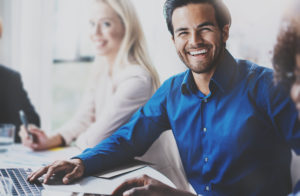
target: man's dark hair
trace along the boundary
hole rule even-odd
[[[189,4],[207,3],[213,6],[215,10],[215,16],[219,27],[221,31],[226,24],[231,24],[231,16],[229,11],[227,7],[223,2],[222,0],[166,0],[165,4],[164,5],[164,14],[168,28],[169,32],[173,35],[174,35],[174,31],[172,21],[172,15],[175,9],[181,7],[185,6]]]
[[[277,43],[275,44],[272,61],[275,72],[275,82],[281,82],[284,84],[288,85],[290,87],[295,81],[295,77],[294,72],[296,65],[296,54],[300,54],[300,32],[298,32],[297,28],[299,28],[295,22],[294,24],[292,20],[286,23],[290,23],[284,27],[281,28],[279,34],[277,38]]]
[[[274,76],[275,82],[280,83],[286,84],[290,88],[296,80],[295,69],[297,67],[296,63],[296,55],[300,53],[300,1],[297,0],[292,3],[286,13],[284,13],[278,35],[276,44],[275,44],[274,48],[272,61],[275,72]]]

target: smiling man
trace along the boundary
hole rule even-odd
[[[67,183],[84,175],[90,175],[143,154],[159,135],[165,130],[172,129],[176,140],[187,178],[197,193],[205,195],[287,195],[291,190],[290,170],[291,154],[291,147],[300,154],[300,127],[295,106],[289,97],[289,93],[279,85],[275,86],[273,82],[273,72],[269,69],[261,67],[249,61],[234,59],[226,48],[226,42],[228,38],[231,21],[231,17],[227,8],[221,0],[167,0],[165,4],[165,13],[167,24],[179,56],[188,68],[186,72],[176,75],[165,81],[155,94],[131,119],[127,124],[119,129],[116,133],[93,148],[87,150],[70,161],[60,161],[39,170],[30,176],[28,180],[33,180],[46,173],[45,183],[55,173],[65,169],[70,172],[62,180]],[[139,195],[143,196],[178,195],[187,196],[193,194],[175,189],[147,176],[143,176],[125,182],[115,190],[114,195]]]

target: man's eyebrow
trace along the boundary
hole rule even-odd
[[[175,30],[175,33],[182,31],[185,31],[189,29],[187,28],[181,27],[183,28],[179,28]]]
[[[215,26],[215,24],[211,22],[205,22],[201,24],[196,27],[199,28],[206,26]]]
[[[215,24],[211,22],[205,22],[200,24],[196,27],[199,28],[206,26],[213,26],[214,28]],[[177,29],[176,28],[175,33],[188,30],[188,28],[182,27]]]

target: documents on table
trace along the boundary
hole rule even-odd
[[[107,170],[97,174],[98,175],[93,175],[96,177],[108,179],[114,178],[119,176],[122,175],[132,172],[150,165],[152,164],[145,162],[137,160],[134,160],[124,165],[118,167],[112,168],[114,169]]]
[[[75,147],[71,147],[63,148],[59,150],[57,149],[54,151],[34,151],[28,148],[21,145],[22,144],[18,144],[13,146],[11,150],[6,153],[0,155],[0,166],[3,167],[20,167],[25,168],[23,167],[34,168],[38,168],[42,166],[48,165],[56,160],[63,159],[68,159],[80,153],[79,149]]]

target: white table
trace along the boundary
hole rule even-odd
[[[19,144],[17,144],[12,147],[12,149],[6,153],[0,153],[0,168],[5,168],[14,167],[31,168],[35,170],[42,166],[50,163],[56,160],[67,159],[75,155],[78,155],[81,151],[75,147],[58,148],[48,151],[39,152],[35,152]],[[148,166],[137,170],[120,176],[112,179],[107,179],[99,178],[91,176],[82,179],[75,184],[67,185],[45,185],[46,189],[50,188],[51,190],[64,191],[83,192],[105,194],[111,194],[114,189],[123,182],[127,179],[140,176],[145,174],[159,180],[164,183],[170,186],[175,187],[173,183],[166,177],[157,171],[152,168]]]

